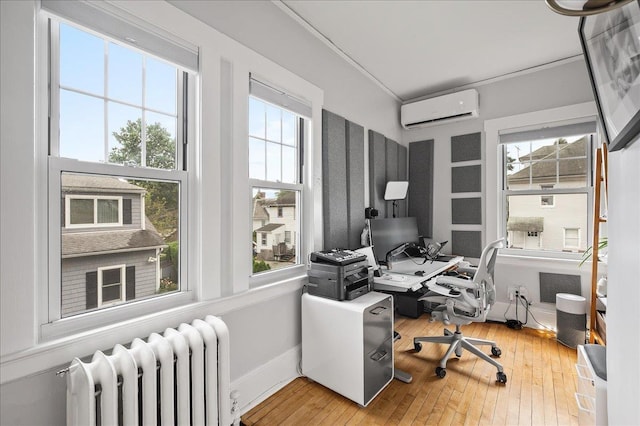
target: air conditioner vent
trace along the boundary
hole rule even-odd
[[[431,126],[477,117],[479,113],[478,94],[475,88],[463,91],[402,105],[401,110],[401,123],[403,127],[408,129]]]

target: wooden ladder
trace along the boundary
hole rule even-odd
[[[590,314],[589,337],[589,342],[594,343],[605,344],[605,341],[599,333],[596,326],[596,318],[597,312],[596,308],[597,302],[598,262],[600,239],[600,224],[606,222],[607,218],[602,216],[601,209],[602,184],[604,183],[604,191],[605,203],[608,192],[608,185],[607,181],[608,171],[608,154],[606,145],[603,145],[596,150],[596,160],[594,182],[594,187],[595,191],[594,196],[593,223],[592,256],[591,295]]]

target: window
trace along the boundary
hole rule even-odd
[[[48,19],[50,54],[49,74],[51,111],[49,149],[49,204],[50,254],[48,322],[125,304],[134,300],[153,299],[164,293],[184,294],[188,288],[183,267],[186,257],[183,232],[186,222],[186,207],[189,114],[192,98],[188,82],[195,77],[197,54],[159,37],[132,26],[109,13],[82,3],[48,2],[42,4]]]
[[[595,123],[590,122],[554,127],[545,127],[538,130],[500,134],[502,158],[503,182],[502,186],[503,224],[508,248],[527,250],[541,250],[547,252],[561,252],[569,248],[573,251],[584,252],[587,247],[586,241],[581,241],[571,230],[567,235],[567,230],[587,229],[590,216],[592,175],[591,153],[594,145]]]
[[[300,234],[300,208],[302,201],[302,152],[304,145],[304,133],[307,126],[305,116],[310,116],[310,109],[287,95],[251,78],[251,95],[249,99],[249,176],[252,188],[253,234],[262,233],[261,244],[257,246],[253,254],[253,273],[286,268],[301,263],[298,249],[299,241],[290,237]],[[288,101],[282,102],[283,95]],[[264,268],[264,263],[268,263],[268,268]]]
[[[564,248],[570,250],[578,250],[580,247],[580,228],[564,228]]]
[[[80,227],[94,227],[117,226],[122,225],[123,221],[122,216],[122,197],[116,197],[84,196],[74,195],[65,195],[65,215],[66,219],[65,228]]]
[[[554,196],[552,195],[542,195],[540,198],[541,206],[546,207],[553,207],[554,205]],[[553,184],[547,185],[541,184],[540,187],[542,191],[546,190],[553,189],[554,185]]]

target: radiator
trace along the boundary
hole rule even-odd
[[[128,348],[117,343],[109,355],[97,350],[89,363],[76,358],[69,365],[67,377],[67,424],[76,426],[114,425],[230,425],[234,421],[232,411],[237,411],[237,395],[233,395],[234,403],[232,408],[230,385],[230,358],[228,329],[222,319],[208,315],[204,320],[196,319],[190,324],[182,324],[176,329],[168,329],[161,335],[153,332],[146,340],[135,338]]]

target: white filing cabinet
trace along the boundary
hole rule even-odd
[[[606,353],[606,347],[598,345],[580,345],[577,347],[578,353],[578,360],[576,366],[578,377],[577,391],[575,395],[579,410],[579,424],[583,426],[588,425],[604,426],[608,424],[607,409]]]
[[[391,296],[375,292],[370,292],[353,300],[347,301],[338,301],[305,293],[302,297],[302,371],[305,376],[350,399],[365,407],[393,378],[393,305]]]

